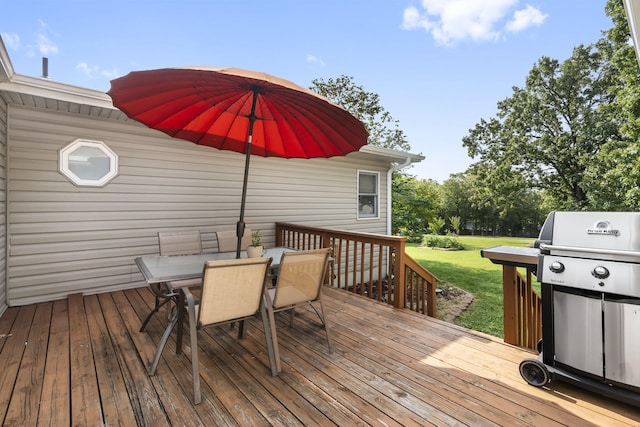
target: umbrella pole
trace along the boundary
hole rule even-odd
[[[256,119],[255,110],[258,94],[259,93],[254,89],[251,110],[249,117],[249,126],[247,142],[247,147],[245,159],[245,165],[243,183],[241,203],[240,216],[236,228],[237,239],[236,258],[240,259],[242,238],[244,234],[245,227],[244,216],[248,181],[249,167],[251,154],[253,127]]]
[[[245,165],[242,194],[240,214],[239,220],[236,227],[237,241],[236,258],[240,258],[242,238],[244,234],[245,226],[244,217],[246,194],[248,179],[250,157],[251,143],[252,135],[249,135],[248,140],[247,147],[247,151],[245,159]]]

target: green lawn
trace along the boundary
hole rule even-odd
[[[408,254],[440,279],[439,287],[453,286],[464,290],[474,295],[474,303],[459,317],[454,321],[458,325],[490,334],[499,337],[503,337],[502,277],[502,267],[492,263],[489,259],[481,257],[479,250],[500,245],[525,247],[531,245],[535,239],[523,238],[460,236],[459,240],[466,248],[461,251],[444,251],[418,247],[414,244],[408,244],[406,249]]]

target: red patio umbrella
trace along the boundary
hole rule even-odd
[[[131,118],[174,137],[223,150],[230,150],[245,154],[245,164],[240,215],[236,230],[238,238],[236,257],[240,256],[242,236],[245,228],[244,215],[250,158],[254,154],[266,157],[301,158],[328,157],[344,155],[357,150],[367,142],[368,134],[363,124],[347,111],[310,90],[301,87],[289,81],[263,73],[234,68],[204,67],[183,67],[131,72],[125,76],[111,81],[111,88],[108,92],[115,106]]]

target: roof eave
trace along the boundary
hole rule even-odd
[[[420,154],[415,154],[402,151],[385,148],[370,145],[366,145],[361,147],[359,151],[355,153],[351,153],[355,156],[371,156],[379,159],[381,158],[392,163],[406,163],[407,161],[410,163],[419,163],[426,158]]]
[[[640,67],[640,26],[639,28],[640,20],[640,0],[623,0],[624,5],[635,50],[636,52],[636,59]]]
[[[14,73],[5,81],[0,81],[0,91],[9,91],[62,101],[94,106],[104,108],[115,109],[111,99],[106,93],[99,91],[61,83],[44,78],[35,78]]]
[[[11,62],[6,48],[2,39],[0,36],[0,82],[9,81],[15,73]]]

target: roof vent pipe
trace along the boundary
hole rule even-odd
[[[42,60],[42,77],[44,78],[48,78],[48,59],[47,57],[43,57]]]

